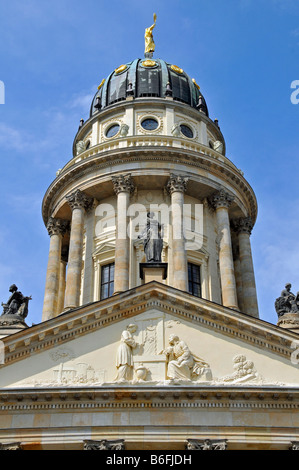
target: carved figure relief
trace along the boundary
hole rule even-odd
[[[208,380],[212,378],[210,367],[208,363],[191,353],[187,344],[176,335],[169,335],[169,347],[162,351],[161,354],[165,354],[167,359],[167,378],[174,381],[188,380],[198,380],[201,376],[206,375]]]
[[[137,347],[137,344],[134,339],[132,335],[136,332],[137,328],[136,324],[131,324],[121,333],[121,343],[118,348],[117,353],[116,365],[117,369],[117,376],[115,380],[117,382],[122,382],[131,381],[133,377],[133,349]]]
[[[262,379],[255,369],[254,364],[252,361],[246,359],[246,355],[236,355],[233,360],[233,365],[234,373],[231,375],[223,377],[220,381],[227,382],[242,383],[250,381],[256,381]]]

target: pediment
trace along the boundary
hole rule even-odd
[[[114,242],[110,242],[104,241],[98,245],[98,247],[94,253],[93,254],[93,258],[95,258],[99,256],[104,253],[108,252],[112,250],[115,250],[115,244]]]
[[[295,359],[297,335],[262,321],[158,283],[153,282],[103,301],[86,305],[4,339],[5,351],[5,364],[1,366],[0,388],[99,386],[117,387],[131,385],[138,386],[158,386],[180,385],[195,387],[201,386],[241,387],[245,385],[254,386],[299,387],[299,371]],[[189,366],[183,368],[178,365],[180,347]],[[124,339],[130,323],[136,326],[128,344]],[[180,339],[177,351],[169,342],[171,334]],[[127,365],[131,367],[127,372],[120,367]]]

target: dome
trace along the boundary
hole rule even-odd
[[[99,85],[98,90],[93,99],[90,111],[90,117],[100,110],[120,101],[124,100],[129,96],[133,96],[136,98],[148,97],[157,98],[164,98],[169,95],[175,100],[185,103],[203,112],[208,116],[208,111],[206,103],[195,80],[190,78],[180,67],[166,62],[160,59],[145,58],[143,59],[137,59],[129,63],[121,65],[115,70]]]

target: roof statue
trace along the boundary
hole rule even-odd
[[[154,17],[154,21],[153,25],[145,29],[145,54],[152,53],[154,52],[155,48],[155,44],[153,38],[153,30],[156,24],[157,15],[154,12],[153,19]]]
[[[24,321],[28,314],[28,304],[32,297],[30,296],[25,296],[19,291],[17,286],[14,284],[10,286],[9,290],[11,294],[7,302],[5,303],[2,302],[1,305],[3,308],[3,312],[0,319],[0,325],[7,324],[12,324]]]

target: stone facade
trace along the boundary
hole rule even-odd
[[[259,319],[250,237],[257,216],[257,202],[253,191],[241,172],[225,154],[225,142],[217,121],[210,120],[202,95],[195,107],[174,99],[170,83],[165,84],[165,97],[135,97],[133,85],[129,84],[127,98],[103,107],[100,95],[93,101],[93,112],[86,122],[82,120],[73,144],[73,158],[61,169],[46,192],[43,202],[43,218],[50,237],[50,244],[42,322],[11,335],[3,334],[4,361],[0,366],[0,441],[3,449],[180,450],[296,449],[299,441],[299,378],[296,333],[267,323]],[[159,262],[150,264],[145,256],[145,242],[140,235],[145,229],[148,237],[152,236],[151,227],[146,225],[147,218],[155,220],[160,231]],[[144,120],[155,123],[154,130],[144,126]],[[141,67],[152,67],[155,61],[149,60]],[[107,91],[108,86],[104,80],[98,88]],[[174,67],[174,73],[183,74],[182,68]],[[197,87],[187,76],[187,83]],[[113,74],[123,73],[119,67]]]

